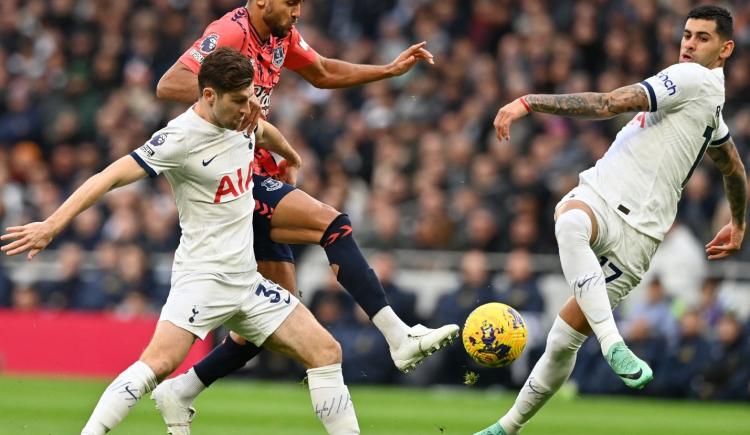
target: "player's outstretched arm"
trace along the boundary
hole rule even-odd
[[[299,74],[307,81],[316,87],[329,89],[350,87],[404,74],[414,67],[420,61],[424,61],[430,64],[434,64],[433,55],[425,48],[427,43],[423,41],[408,48],[401,53],[391,63],[384,65],[376,65],[354,64],[339,60],[327,58],[318,55],[316,61],[308,66],[295,70]]]
[[[256,145],[267,150],[277,153],[285,159],[284,164],[280,164],[279,167],[282,171],[281,176],[282,181],[292,185],[296,185],[297,175],[302,163],[302,159],[282,134],[276,127],[264,120],[259,120],[258,126],[255,132],[256,138]]]
[[[6,228],[7,232],[0,237],[1,241],[11,241],[0,249],[8,255],[15,255],[28,251],[27,258],[30,260],[50,243],[52,239],[68,225],[72,219],[92,205],[102,196],[111,189],[129,184],[148,175],[131,156],[125,156],[110,165],[101,172],[91,177],[83,184],[50,216],[44,222],[35,222],[20,226]]]
[[[504,106],[498,111],[494,123],[498,139],[510,140],[510,125],[516,120],[532,112],[537,112],[572,117],[594,119],[607,119],[622,113],[649,110],[649,99],[646,91],[640,84],[632,84],[607,93],[583,93],[552,95],[538,94],[532,94],[521,97]]]
[[[727,142],[720,146],[707,148],[707,153],[720,170],[723,175],[725,194],[729,203],[732,217],[730,222],[721,229],[714,238],[705,246],[709,261],[727,257],[740,250],[746,229],[747,183],[745,168],[731,137]]]

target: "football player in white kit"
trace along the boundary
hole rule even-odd
[[[688,14],[680,47],[680,62],[641,82],[606,93],[586,93],[562,95],[526,95],[499,109],[494,123],[499,139],[509,139],[509,129],[512,122],[532,112],[602,120],[626,112],[640,112],[619,133],[605,155],[591,168],[581,173],[579,185],[557,204],[555,229],[562,269],[573,294],[563,306],[548,335],[545,352],[533,369],[511,409],[497,422],[475,435],[515,435],[570,376],[577,352],[592,330],[600,343],[602,353],[614,372],[631,388],[642,388],[654,377],[651,368],[628,349],[615,324],[611,310],[639,283],[664,235],[674,221],[682,189],[706,152],[722,171],[726,194],[731,210],[732,219],[705,248],[709,260],[724,258],[739,250],[745,233],[746,185],[745,169],[721,115],[724,99],[723,66],[733,50],[731,14],[724,9],[714,6],[698,6]]]
[[[170,122],[144,145],[87,180],[60,208],[44,221],[11,228],[1,239],[13,241],[1,248],[8,256],[27,252],[29,260],[43,249],[75,217],[111,189],[129,184],[143,178],[164,173],[174,191],[182,233],[173,264],[170,292],[151,340],[138,361],[126,369],[106,388],[81,435],[101,435],[114,428],[144,394],[148,393],[183,361],[196,338],[204,339],[210,331],[223,324],[254,344],[275,350],[295,359],[306,367],[313,408],[329,434],[359,434],[359,429],[352,402],[342,376],[340,346],[292,294],[258,274],[253,248],[252,215],[253,211],[252,170],[254,146],[263,146],[285,157],[290,165],[300,166],[300,158],[274,127],[262,120],[253,134],[236,130],[250,111],[250,102],[254,98],[253,67],[247,58],[234,49],[220,48],[206,57],[199,75],[200,98],[196,104]]]

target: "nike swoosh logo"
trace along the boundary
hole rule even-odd
[[[133,399],[137,401],[138,399],[138,398],[134,393],[134,392],[130,390],[129,385],[126,385],[124,389]]]
[[[583,280],[578,281],[577,284],[578,288],[582,288],[587,282],[591,281],[594,277],[594,275]]]
[[[622,378],[636,380],[640,378],[642,374],[642,369],[640,369],[636,372],[631,374],[617,374]]]
[[[215,155],[210,159],[206,161],[207,160],[203,160],[202,163],[204,167],[209,165],[218,155]]]

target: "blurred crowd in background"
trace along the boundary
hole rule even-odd
[[[606,91],[645,79],[677,61],[684,18],[696,1],[607,0],[304,0],[298,30],[321,55],[359,63],[388,63],[412,43],[425,40],[436,65],[421,64],[404,76],[351,89],[332,91],[315,89],[287,70],[272,97],[271,118],[305,160],[299,188],[351,215],[360,245],[382,252],[371,259],[397,311],[409,323],[460,323],[477,304],[500,299],[531,315],[557,307],[546,307],[531,254],[555,254],[552,211],[558,199],[578,182],[577,173],[593,164],[607,149],[618,130],[632,115],[595,123],[534,114],[515,124],[511,142],[498,142],[491,122],[500,106],[523,94]],[[0,220],[3,227],[44,219],[85,179],[146,141],[151,134],[187,107],[155,98],[155,83],[212,20],[245,2],[239,0],[6,0],[0,3]],[[7,258],[0,269],[0,308],[110,310],[127,315],[157,312],[169,289],[169,267],[156,268],[156,258],[169,258],[179,240],[177,212],[164,176],[111,192],[100,204],[83,213],[50,249],[55,273],[14,274]],[[672,288],[686,270],[665,268],[623,321],[623,332],[662,376],[644,394],[750,399],[750,350],[748,324],[717,296],[717,279],[694,281],[695,296],[690,304],[680,303]],[[383,339],[334,281],[313,293],[311,309],[344,345],[347,376],[351,382],[391,382],[397,380]],[[396,265],[389,253],[404,249],[420,250],[426,257],[436,250],[467,251],[457,265],[461,286],[439,298],[430,315],[417,316],[415,292],[401,290],[392,278]],[[734,12],[736,50],[727,66],[724,117],[747,167],[750,137],[750,2],[738,0],[721,2]],[[720,173],[709,163],[698,167],[684,191],[676,226],[681,241],[699,248],[729,219]],[[478,370],[481,384],[513,385],[525,377],[506,370],[480,370],[469,362],[458,345],[417,377],[423,383],[460,383],[465,370]],[[584,348],[574,375],[582,392],[618,393],[625,387],[612,376],[594,346]],[[276,361],[256,368],[263,376],[296,370]],[[526,371],[544,345],[542,339],[513,370]],[[506,264],[488,264],[486,253],[509,253]],[[295,250],[299,258],[316,247]],[[736,259],[750,260],[747,247]]]

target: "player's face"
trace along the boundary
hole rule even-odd
[[[284,37],[290,32],[292,27],[298,21],[301,11],[301,5],[303,0],[267,0],[266,6],[263,10],[263,19],[266,25],[270,28],[271,32],[274,37]]]
[[[211,105],[212,115],[215,124],[224,128],[234,130],[238,129],[242,124],[245,117],[249,116],[250,108],[250,102],[256,98],[254,94],[254,88],[252,85],[246,88],[223,93],[224,94],[214,94],[213,98],[209,99],[209,104]]]
[[[734,42],[725,40],[716,32],[716,22],[712,20],[696,19],[688,19],[684,29],[680,47],[680,62],[694,62],[702,65],[708,68],[712,68],[723,65],[724,60],[731,54]]]

